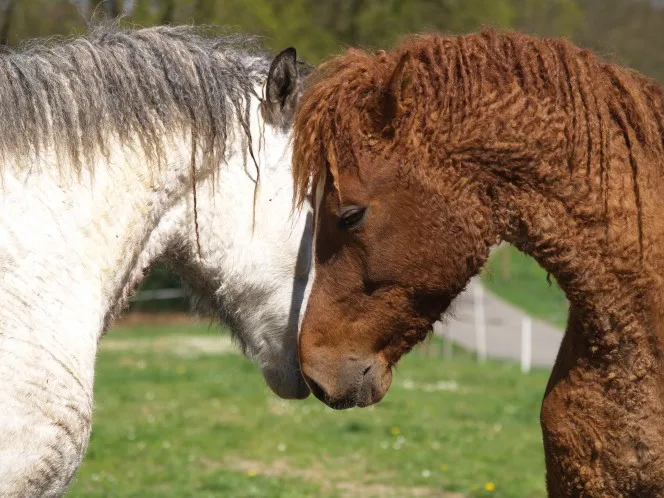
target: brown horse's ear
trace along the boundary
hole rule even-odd
[[[414,61],[411,53],[405,53],[400,58],[388,82],[383,94],[383,107],[382,112],[385,122],[384,124],[389,126],[395,121],[402,117],[409,106],[412,102],[412,96],[410,91],[410,86],[412,81]]]

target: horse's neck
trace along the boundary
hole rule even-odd
[[[511,126],[503,126],[504,115],[487,111],[478,120],[477,150],[487,156],[482,164],[491,164],[491,175],[486,179],[487,192],[491,192],[495,219],[502,236],[536,258],[559,282],[576,305],[606,316],[617,309],[618,303],[633,309],[628,303],[642,298],[643,291],[658,299],[652,291],[664,283],[664,223],[660,222],[664,208],[663,148],[660,134],[664,118],[664,94],[651,82],[623,73],[621,78],[632,85],[629,94],[611,79],[612,73],[605,69],[599,72],[594,93],[604,96],[605,100],[584,99],[562,105],[555,99],[535,98],[534,90],[523,91],[523,101],[530,104],[509,120]],[[648,107],[630,109],[630,99],[651,103]],[[514,151],[505,149],[504,144],[520,144]]]
[[[156,234],[155,229],[164,214],[183,193],[188,183],[186,154],[175,151],[158,170],[148,167],[144,158],[119,152],[111,156],[112,164],[98,164],[93,174],[83,170],[80,178],[66,180],[66,174],[33,173],[5,171],[0,193],[3,207],[0,213],[0,245],[3,251],[0,268],[3,305],[0,311],[0,333],[19,335],[34,334],[51,335],[66,348],[94,347],[110,315],[142,276],[142,271],[168,243],[167,226]],[[84,354],[75,356],[92,360],[93,356]]]
[[[631,163],[622,134],[615,124],[610,129],[614,141],[610,169],[601,181],[582,175],[566,174],[568,163],[561,161],[560,174],[545,184],[538,183],[536,175],[516,186],[512,184],[501,191],[500,205],[495,214],[504,238],[537,259],[560,283],[571,303],[568,324],[547,388],[542,410],[543,425],[549,441],[574,435],[576,447],[592,448],[597,440],[596,427],[606,427],[606,416],[622,427],[614,433],[640,434],[641,428],[659,427],[664,411],[661,402],[663,373],[661,360],[664,343],[664,226],[661,222],[664,205],[661,165],[637,150]],[[661,438],[636,435],[622,447],[642,455],[661,447]],[[633,182],[634,174],[638,175],[638,203]],[[637,441],[640,449],[634,450],[629,445]],[[615,453],[619,462],[623,454]],[[581,169],[587,166],[571,163]],[[639,217],[642,225],[639,236]]]
[[[639,178],[639,198],[637,203],[632,177],[634,165],[630,160],[624,140],[615,138],[620,132],[612,129],[614,139],[609,178],[595,181],[583,174],[585,163],[569,171],[566,167],[548,168],[548,182],[541,171],[535,170],[531,179],[521,181],[518,187],[511,183],[502,193],[496,215],[502,237],[533,257],[558,281],[578,314],[584,316],[583,323],[593,335],[613,342],[616,333],[651,327],[643,335],[662,335],[664,329],[652,328],[659,321],[652,318],[664,309],[664,225],[658,222],[664,209],[664,197],[655,194],[664,188],[663,178],[655,171],[659,165],[636,153],[636,167],[643,176]],[[560,164],[571,164],[561,159]]]

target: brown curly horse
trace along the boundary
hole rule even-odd
[[[483,265],[493,244],[504,239],[532,256],[557,279],[570,301],[569,324],[540,409],[550,496],[635,497],[664,496],[664,91],[652,79],[605,62],[567,42],[489,30],[463,37],[415,36],[390,53],[351,50],[318,69],[300,107],[294,144],[294,178],[301,202],[311,187],[316,195],[315,257],[299,339],[302,368],[315,395],[332,407],[364,406],[379,401],[390,387],[392,365],[429,332],[432,324]]]

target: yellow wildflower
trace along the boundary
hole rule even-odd
[[[492,482],[487,482],[486,484],[485,482],[484,488],[486,491],[491,492],[495,491],[496,487],[494,483]]]
[[[445,463],[441,464],[440,465],[440,470],[444,472],[445,471],[446,471],[448,467],[447,464],[443,464]]]
[[[253,469],[249,469],[248,471],[247,469],[247,476],[250,477],[255,477],[257,474],[257,470]]]
[[[391,434],[395,436],[399,435],[401,432],[399,427],[395,426],[391,428]]]

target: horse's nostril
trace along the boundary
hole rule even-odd
[[[363,372],[363,376],[366,376],[368,374],[372,367],[371,365],[370,365],[366,367]]]

